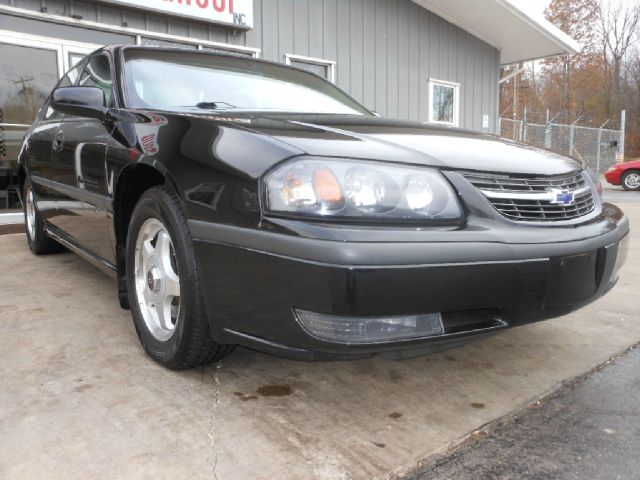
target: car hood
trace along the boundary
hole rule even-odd
[[[624,169],[633,168],[640,168],[640,159],[636,159],[636,160],[625,161],[625,162],[615,165],[616,166]]]
[[[580,169],[582,165],[573,159],[542,149],[521,144],[491,135],[445,127],[438,127],[415,122],[398,121],[376,117],[337,115],[292,115],[288,114],[254,115],[231,115],[224,120],[242,125],[246,128],[272,137],[310,155],[317,156],[346,157],[434,166],[451,169],[546,175],[562,174]]]

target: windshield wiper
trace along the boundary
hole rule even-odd
[[[235,108],[235,106],[230,104],[226,102],[218,101],[213,102],[211,101],[203,101],[205,102],[200,102],[195,105],[196,108],[203,109],[211,110],[224,109]]]

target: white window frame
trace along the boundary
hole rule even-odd
[[[70,53],[84,54],[85,55],[99,48],[100,45],[70,41],[52,37],[48,37],[22,33],[14,31],[0,30],[0,43],[10,44],[18,46],[30,47],[53,51],[56,53],[57,61],[58,78],[61,78],[71,67],[69,56]]]
[[[327,67],[328,77],[329,78],[325,78],[334,84],[336,80],[336,62],[334,61],[318,58],[310,57],[286,53],[284,57],[285,64],[291,66],[293,61],[295,61],[303,63],[314,64]]]
[[[458,127],[459,125],[459,116],[460,104],[459,100],[461,83],[429,78],[428,83],[428,119],[429,123]],[[436,121],[434,118],[433,103],[433,94],[435,86],[441,86],[453,88],[454,92],[453,105],[453,122]]]

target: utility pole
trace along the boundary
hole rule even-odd
[[[600,170],[601,164],[601,147],[603,146],[602,142],[602,138],[603,128],[609,123],[609,119],[599,127],[598,132],[598,141],[597,139],[598,145],[597,151],[596,166],[596,172],[599,176],[601,174]]]
[[[550,149],[551,147],[551,127],[550,112],[548,108],[546,111],[545,134],[544,144],[545,148]]]
[[[624,161],[625,145],[625,141],[626,119],[626,110],[622,110],[621,112],[620,129],[618,145],[618,159],[620,162]]]
[[[575,131],[575,127],[578,122],[583,116],[584,115],[580,115],[570,126],[569,150],[569,156],[573,156],[574,149]]]
[[[513,133],[513,140],[522,140],[522,130],[523,124],[517,130],[516,127],[518,121],[519,99],[519,93],[520,89],[518,80],[520,75],[523,68],[523,64],[522,62],[518,64],[516,72],[513,79],[513,118],[514,122]],[[519,136],[519,138],[516,137]]]
[[[513,120],[515,121],[517,120],[518,98],[518,77],[517,73],[514,77],[513,82]]]

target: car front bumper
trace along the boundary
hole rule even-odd
[[[414,241],[415,235],[407,233],[407,241],[362,241],[330,240],[240,228],[198,221],[189,221],[199,261],[200,275],[205,288],[205,301],[215,341],[233,343],[292,358],[314,360],[366,357],[375,354],[403,357],[434,351],[506,328],[564,315],[602,296],[615,284],[628,247],[629,220],[615,207],[605,204],[601,214],[587,225],[570,228],[530,228],[516,225],[511,234],[506,229],[498,239],[493,228],[480,235],[461,232],[443,232],[441,241]],[[361,343],[327,341],[309,333],[297,318],[296,309],[325,314],[353,317],[414,315],[441,312],[444,330],[441,334],[429,337]],[[545,242],[537,232],[541,229],[547,233]]]
[[[614,170],[610,170],[605,173],[605,178],[608,183],[612,185],[620,185],[621,183],[621,176],[623,172],[619,170],[615,169]]]

